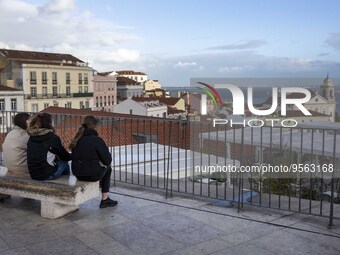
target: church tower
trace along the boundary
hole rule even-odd
[[[327,77],[324,79],[323,83],[324,84],[320,86],[320,90],[319,94],[330,102],[335,102],[335,89],[332,81],[329,77],[328,73],[327,72]]]
[[[326,108],[325,106],[322,107],[324,113],[330,115],[331,119],[334,123],[335,120],[336,106],[335,92],[335,88],[332,81],[329,77],[328,73],[327,72],[327,76],[324,80],[323,83],[320,87],[319,95],[323,97],[323,98],[327,100],[327,104]]]

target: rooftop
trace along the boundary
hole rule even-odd
[[[133,100],[137,102],[155,101],[157,101],[157,100],[162,103],[167,105],[172,106],[176,104],[182,98],[168,97],[169,98],[161,97],[132,97]]]
[[[118,71],[115,71],[120,75],[146,75],[145,73],[141,72],[136,72],[132,70],[122,70]]]
[[[0,201],[0,250],[1,254],[124,254],[231,254],[261,254],[265,255],[274,254],[278,255],[299,254],[340,254],[340,234],[339,221],[335,221],[335,226],[330,230],[325,227],[327,223],[325,219],[306,215],[256,208],[247,208],[238,213],[236,208],[227,208],[210,205],[209,201],[197,200],[174,196],[166,199],[163,195],[140,190],[127,189],[120,186],[110,188],[110,197],[120,202],[116,208],[99,209],[98,205],[99,197],[81,205],[80,210],[60,219],[54,220],[42,219],[39,214],[40,205],[39,201],[15,197]]]
[[[132,79],[122,76],[118,76],[117,79],[117,84],[118,86],[123,85],[139,85],[141,84],[136,81]]]
[[[21,91],[21,90],[6,86],[2,85],[0,85],[0,91]]]
[[[20,64],[43,64],[58,65],[62,64],[64,65],[73,66],[86,65],[86,63],[70,54],[52,53],[44,52],[26,51],[16,50],[4,49],[0,49],[0,55],[10,60],[12,60]]]

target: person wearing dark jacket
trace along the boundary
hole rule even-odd
[[[27,162],[30,175],[32,179],[39,180],[53,180],[62,175],[69,175],[70,171],[69,166],[67,161],[71,160],[71,156],[64,148],[59,137],[55,133],[52,122],[52,116],[47,113],[38,113],[30,122],[29,127],[27,131],[30,136],[27,145]]]
[[[111,153],[102,138],[99,137],[96,128],[98,121],[94,116],[86,116],[82,125],[68,147],[72,150],[72,171],[78,180],[91,182],[100,181],[102,195],[102,199],[100,204],[100,208],[112,207],[118,204],[118,202],[110,199],[108,195],[110,185],[111,173],[112,171],[110,166],[112,159]]]

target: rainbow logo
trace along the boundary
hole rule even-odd
[[[214,103],[215,106],[217,107],[219,103],[220,108],[221,107],[223,106],[223,102],[220,95],[219,94],[216,90],[215,88],[208,84],[201,82],[196,82],[201,85],[202,85],[207,88],[197,87],[197,88],[201,90],[205,93],[211,98]]]

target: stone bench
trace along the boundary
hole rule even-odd
[[[99,194],[99,182],[87,182],[79,181],[73,176],[64,176],[52,181],[38,181],[26,178],[7,176],[0,176],[0,199],[5,197],[4,195],[10,195],[39,200],[41,201],[41,217],[45,218],[54,219],[58,218],[64,215],[79,209],[79,205],[84,202],[97,197]]]

